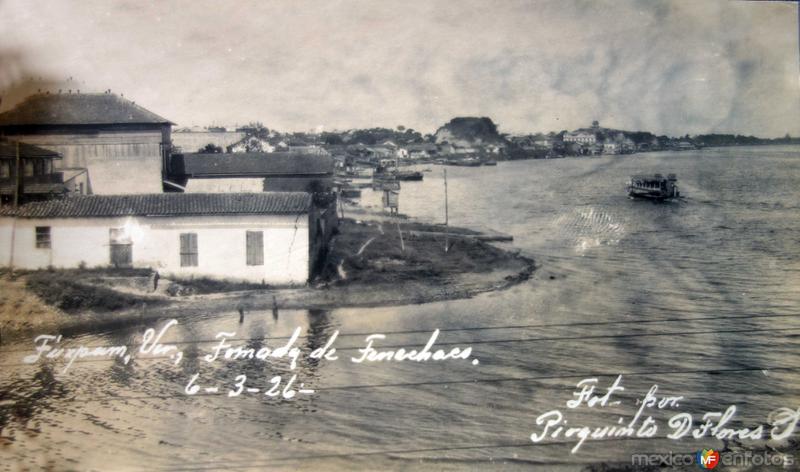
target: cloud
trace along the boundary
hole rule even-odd
[[[505,133],[573,129],[597,119],[610,126],[674,134],[716,131],[767,135],[800,134],[800,81],[797,36],[797,5],[774,2],[684,1],[421,1],[315,1],[230,2],[223,7],[217,2],[108,2],[95,0],[37,10],[18,0],[0,4],[0,41],[25,55],[25,62],[53,77],[74,76],[95,90],[113,89],[181,124],[237,123],[258,120],[278,129],[339,128],[404,125],[429,132],[456,115],[491,115]]]

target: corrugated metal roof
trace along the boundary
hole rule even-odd
[[[37,157],[54,158],[61,158],[60,154],[56,152],[36,146],[19,142],[19,152],[21,158],[33,158]],[[0,159],[16,159],[16,143],[11,141],[4,140],[0,140]]]
[[[70,93],[62,94],[37,94],[29,97],[12,109],[0,114],[0,126],[45,125],[125,124],[171,124],[169,121],[157,115],[130,101],[111,93],[90,94]]]
[[[277,152],[273,153],[223,153],[217,154],[187,153],[173,157],[172,168],[173,173],[194,177],[211,176],[236,176],[317,175],[333,174],[334,165],[333,157],[328,156],[286,152]]]
[[[74,218],[97,217],[144,216],[226,215],[235,214],[294,214],[308,212],[311,205],[311,195],[303,192],[265,192],[261,193],[226,193],[208,194],[174,193],[131,195],[98,195],[69,197],[62,200],[55,200],[28,203],[16,209],[9,207],[0,207],[0,216],[16,216],[24,218]]]

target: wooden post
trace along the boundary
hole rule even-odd
[[[405,250],[404,241],[401,229],[400,230],[399,220],[397,223],[397,227],[400,239],[401,245],[401,249],[404,253]]]
[[[23,167],[20,155],[20,149],[19,142],[16,140],[15,145],[16,152],[15,153],[15,173],[14,196],[13,206],[16,208],[19,206],[23,189]]]
[[[447,226],[449,222],[448,205],[448,194],[447,177],[447,173],[445,168],[444,171],[444,178],[445,200],[445,226]]]
[[[20,196],[22,189],[22,167],[19,147],[19,143],[17,140],[16,144],[14,174],[14,184],[13,207],[18,208],[20,201]],[[12,220],[11,237],[11,245],[9,257],[9,267],[13,272],[14,266],[15,242],[17,217],[15,214]]]
[[[448,226],[449,222],[448,198],[447,175],[446,168],[444,171],[444,178],[445,200],[445,226]],[[449,240],[447,231],[445,231],[445,247],[444,249],[447,254],[449,248]]]

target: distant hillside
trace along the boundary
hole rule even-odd
[[[440,144],[445,142],[458,145],[469,145],[483,143],[496,143],[503,142],[504,138],[498,133],[496,126],[490,118],[486,117],[457,117],[438,129],[434,136],[435,142]]]

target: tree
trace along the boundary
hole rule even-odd
[[[209,154],[222,153],[223,151],[222,147],[220,146],[215,145],[212,143],[208,143],[208,144],[198,150],[198,153]]]
[[[243,132],[249,137],[256,137],[260,138],[265,139],[269,136],[270,130],[266,127],[260,122],[252,122],[248,124],[237,129],[237,131]]]
[[[344,141],[340,134],[336,133],[331,133],[327,132],[322,134],[322,138],[324,143],[330,145],[339,145],[344,143]]]

